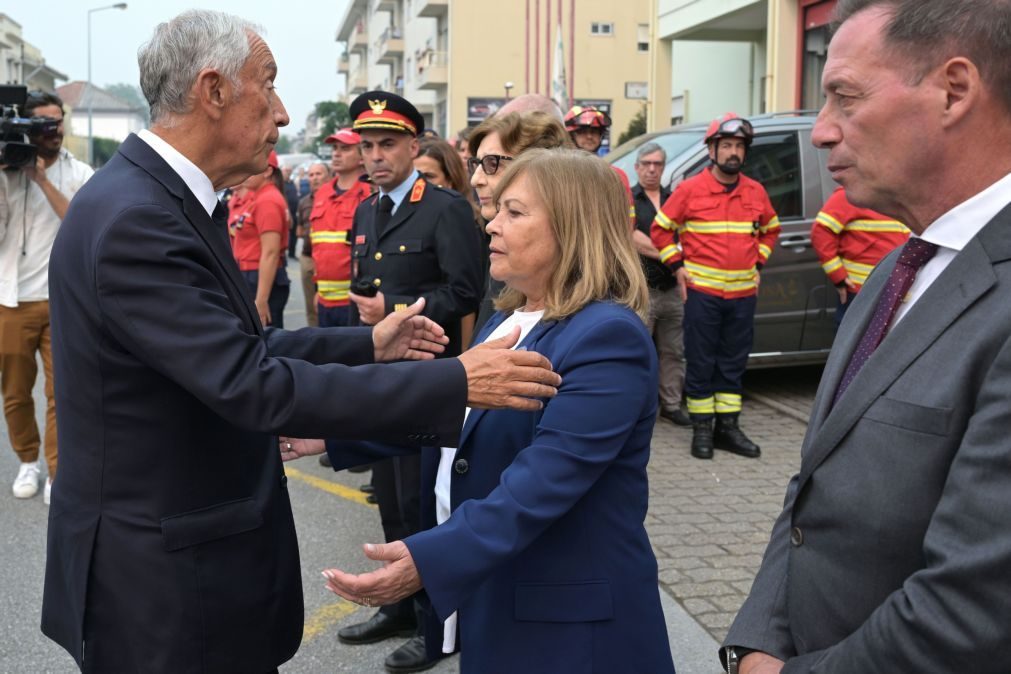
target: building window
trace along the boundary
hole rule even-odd
[[[591,35],[610,36],[614,33],[614,23],[592,22],[591,25]]]
[[[637,52],[649,52],[649,24],[638,24],[637,29]]]

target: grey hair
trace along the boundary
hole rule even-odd
[[[650,141],[642,145],[637,152],[636,157],[636,163],[640,162],[644,156],[659,152],[660,152],[663,158],[662,160],[665,164],[667,157],[666,152],[658,143]]]
[[[332,175],[331,173],[331,169],[329,164],[321,161],[317,162],[312,162],[309,166],[310,171],[314,166],[322,166],[328,176]]]
[[[151,39],[139,49],[138,54],[141,87],[150,107],[151,123],[170,126],[173,116],[187,113],[190,109],[190,91],[200,71],[209,68],[216,69],[232,83],[238,96],[241,87],[240,72],[250,52],[250,36],[262,34],[261,27],[239,17],[211,10],[189,10],[164,23],[158,25]]]
[[[836,7],[833,23],[833,30],[858,13],[875,8],[888,12],[890,16],[884,30],[888,47],[913,66],[912,83],[917,84],[931,70],[950,58],[963,55],[975,64],[982,78],[992,89],[1007,111],[1011,113],[1011,0],[840,0]]]

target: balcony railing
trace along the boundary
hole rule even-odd
[[[403,56],[404,50],[404,42],[400,28],[386,28],[377,41],[377,50],[379,55],[378,62],[395,62]]]
[[[418,89],[438,89],[448,86],[448,53],[429,50],[422,53],[418,59]]]

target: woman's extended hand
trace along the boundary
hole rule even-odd
[[[386,563],[382,569],[358,575],[352,574],[336,569],[327,569],[322,572],[327,579],[327,589],[348,600],[366,606],[380,606],[389,604],[416,593],[423,586],[409,549],[401,540],[386,544],[364,544],[364,551],[368,558]]]

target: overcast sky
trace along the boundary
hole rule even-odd
[[[334,37],[348,0],[216,0],[202,6],[239,15],[265,27],[267,42],[280,66],[276,85],[291,118],[288,133],[303,128],[305,118],[318,100],[334,100],[343,88],[343,78],[336,73],[337,58],[340,51]],[[139,47],[148,40],[157,24],[197,5],[191,0],[128,0],[127,10],[110,9],[92,13],[92,82],[100,86],[123,82],[139,84],[136,54]],[[41,49],[47,64],[74,80],[87,80],[87,9],[113,4],[114,0],[83,2],[76,0],[26,0],[6,3],[2,11],[22,26],[22,38]]]

